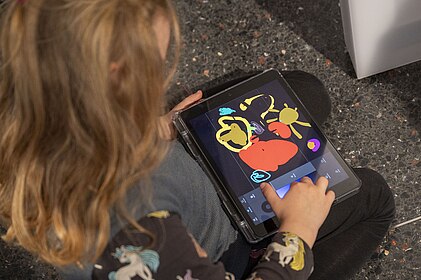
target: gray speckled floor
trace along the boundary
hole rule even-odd
[[[331,96],[333,104],[332,114],[325,128],[328,135],[348,162],[355,167],[366,166],[378,171],[385,177],[395,194],[397,213],[394,225],[421,216],[420,196],[421,169],[421,61],[361,80],[356,79],[344,42],[338,1],[326,0],[258,0],[189,0],[178,0],[176,5],[179,12],[185,44],[175,83],[190,88],[220,78],[239,69],[249,71],[258,69],[277,68],[281,70],[304,70],[317,76],[323,81]],[[353,279],[421,279],[421,221],[397,228],[390,232],[379,251]],[[56,278],[54,270],[35,262],[26,266],[20,264],[21,260],[31,258],[15,248],[2,245],[0,253],[0,279],[47,279]]]

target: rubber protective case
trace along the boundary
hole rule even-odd
[[[242,233],[248,242],[255,243],[275,233],[279,227],[279,220],[275,219],[266,220],[264,225],[261,224],[256,227],[249,225],[249,217],[245,218],[246,213],[238,208],[238,201],[225,189],[224,178],[220,178],[217,171],[212,166],[211,162],[205,155],[206,153],[196,140],[193,133],[183,118],[186,110],[178,112],[174,115],[173,122],[180,136],[182,143],[209,177],[215,187],[224,209],[232,221]],[[286,94],[290,94],[291,102],[300,106],[303,115],[314,124],[315,132],[322,139],[325,146],[338,165],[345,173],[348,177],[334,186],[334,190],[337,195],[334,204],[336,204],[357,193],[361,185],[361,182],[354,172],[343,159],[314,121],[304,106],[284,79],[280,73],[273,69],[269,69],[259,74],[260,78],[259,83],[266,83],[265,79],[272,81],[273,76],[269,76],[275,71],[280,77],[284,83]],[[233,89],[237,86],[244,86],[247,82],[251,82],[252,78],[246,80],[224,90],[226,92]],[[210,101],[214,96],[205,99],[197,104]],[[236,89],[242,92],[243,89]],[[262,76],[267,74],[266,78]],[[234,99],[236,93],[234,90]],[[231,98],[230,94],[226,95]],[[272,223],[265,223],[268,221]]]

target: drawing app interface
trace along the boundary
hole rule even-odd
[[[254,223],[258,224],[274,216],[270,206],[265,199],[259,187],[262,182],[268,182],[282,199],[288,191],[292,182],[299,181],[303,176],[308,176],[314,180],[321,175],[329,178],[329,187],[349,178],[334,157],[326,148],[317,132],[313,130],[310,123],[300,111],[278,81],[273,81],[191,120],[190,124],[200,139],[201,143],[218,167],[221,173]]]

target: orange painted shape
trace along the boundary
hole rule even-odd
[[[298,151],[298,146],[292,142],[284,140],[278,140],[280,139],[265,141],[259,141],[257,138],[255,142],[251,146],[246,149],[239,152],[239,157],[251,168],[255,170],[272,171],[278,170],[279,166],[283,165],[296,155]]]
[[[289,127],[285,124],[280,122],[271,122],[268,127],[269,131],[270,131],[277,134],[281,137],[283,138],[287,138],[291,137],[291,131]]]

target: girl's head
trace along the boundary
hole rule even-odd
[[[158,132],[159,118],[165,105],[164,93],[175,64],[168,71],[164,58],[168,42],[168,28],[172,29],[174,44],[178,46],[178,29],[174,10],[168,0],[10,0],[3,3],[1,14],[0,44],[0,215],[8,229],[5,239],[14,240],[50,263],[61,265],[92,260],[102,252],[109,238],[109,209],[114,206],[124,215],[123,199],[127,189],[157,166],[166,151],[166,144],[160,138]]]

